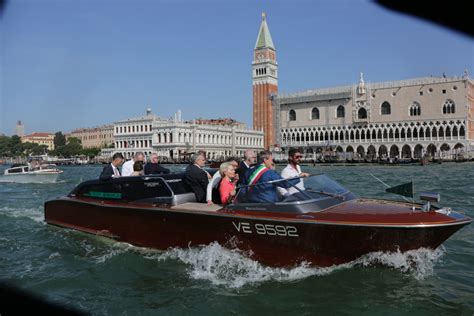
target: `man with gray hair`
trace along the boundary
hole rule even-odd
[[[244,153],[244,160],[241,161],[237,169],[237,172],[239,176],[239,179],[238,184],[239,184],[243,183],[245,179],[245,175],[248,169],[256,163],[256,155],[254,151],[250,149],[247,149]]]
[[[144,162],[145,158],[145,156],[143,152],[137,152],[132,159],[124,163],[122,167],[122,176],[131,176],[133,172],[133,166],[136,161],[140,161]]]
[[[202,203],[206,202],[206,192],[207,186],[211,177],[203,168],[206,162],[206,157],[202,154],[198,153],[191,156],[191,164],[186,168],[184,181],[191,189],[195,193],[196,201]]]

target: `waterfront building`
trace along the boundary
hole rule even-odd
[[[15,134],[20,137],[26,136],[25,135],[25,130],[24,126],[20,120],[18,120],[15,128]]]
[[[74,137],[80,139],[83,148],[102,148],[107,147],[114,144],[114,125],[104,125],[100,126],[91,128],[84,128],[76,129],[67,134],[66,138]]]
[[[115,152],[120,152],[127,158],[131,158],[136,152],[140,151],[148,155],[155,152],[162,158],[178,160],[185,159],[188,154],[202,150],[206,151],[208,159],[220,159],[230,156],[242,156],[246,149],[262,150],[263,146],[263,131],[248,129],[245,125],[230,118],[218,119],[198,119],[190,121],[182,121],[180,110],[171,119],[165,119],[152,114],[149,108],[145,116],[116,122],[114,124],[115,149],[102,151],[102,155],[111,155]]]
[[[278,91],[278,65],[276,59],[276,52],[266,20],[266,15],[262,12],[262,20],[257,38],[256,44],[254,50],[252,66],[253,96],[253,128],[256,130],[264,130],[264,148],[268,150],[273,143],[274,137],[272,103],[269,97]]]
[[[358,83],[354,84],[287,94],[281,93],[273,97],[274,128],[275,134],[274,142],[277,148],[300,147],[310,157],[322,148],[329,147],[336,151],[340,156],[372,159],[379,158],[420,158],[426,155],[433,157],[454,158],[460,153],[470,153],[474,148],[474,82],[466,74],[461,77],[431,77],[375,83],[365,83],[361,73]]]
[[[151,155],[153,151],[152,143],[153,133],[153,126],[155,122],[167,121],[168,120],[152,114],[151,108],[147,108],[145,116],[130,118],[125,120],[114,122],[113,126],[115,147],[114,152],[119,152],[123,154],[126,159],[130,158],[137,152],[143,152],[147,155]]]
[[[35,132],[34,133],[21,137],[21,141],[24,143],[26,142],[35,143],[39,145],[46,145],[48,148],[48,150],[54,150],[54,137],[55,135],[53,133]]]
[[[155,122],[153,133],[153,148],[160,156],[175,159],[183,159],[187,154],[201,150],[205,151],[208,159],[222,159],[229,156],[243,156],[245,149],[253,149],[257,151],[263,149],[264,142],[263,131],[249,129],[242,123],[237,122],[232,119],[222,119],[183,121],[179,111],[174,119],[163,122]]]

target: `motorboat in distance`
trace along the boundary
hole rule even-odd
[[[56,182],[58,177],[63,171],[57,168],[55,164],[40,164],[35,166],[31,165],[17,165],[5,170],[3,175],[0,178],[0,182],[30,183],[52,183]]]
[[[184,174],[171,174],[160,176],[124,177],[106,181],[94,180],[81,183],[67,196],[45,202],[45,221],[50,224],[108,237],[137,246],[164,250],[175,247],[185,248],[204,245],[216,242],[230,249],[239,249],[250,258],[270,266],[293,266],[303,263],[323,267],[352,261],[367,253],[381,251],[388,252],[399,251],[403,252],[420,248],[436,248],[462,227],[472,222],[471,218],[450,209],[427,204],[357,197],[348,190],[324,174],[304,178],[304,189],[276,203],[252,203],[247,201],[245,192],[252,194],[251,189],[242,189],[232,203],[224,206],[196,203],[194,195],[183,181]]]

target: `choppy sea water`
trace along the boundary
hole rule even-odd
[[[103,238],[44,224],[44,201],[70,193],[73,187],[82,181],[97,177],[101,169],[99,166],[61,167],[64,171],[58,184],[22,184],[0,183],[0,283],[11,285],[39,296],[48,301],[70,307],[83,312],[98,315],[113,315],[200,314],[213,315],[270,313],[304,315],[320,314],[365,315],[474,315],[474,224],[463,228],[436,250],[421,249],[404,253],[372,253],[353,262],[327,268],[315,268],[302,265],[294,268],[269,268],[249,259],[238,252],[225,249],[216,243],[199,248],[160,251],[135,247]],[[445,163],[440,165],[415,166],[331,165],[303,166],[304,171],[326,173],[360,196],[397,198],[384,192],[384,188],[370,173],[390,185],[398,184],[414,179],[416,191],[437,191],[441,193],[441,203],[474,217],[474,163]]]

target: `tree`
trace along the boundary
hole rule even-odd
[[[66,144],[66,137],[61,133],[63,132],[59,131],[57,133],[56,131],[54,138],[53,143],[54,141],[54,147],[55,149],[59,147],[67,145]]]

